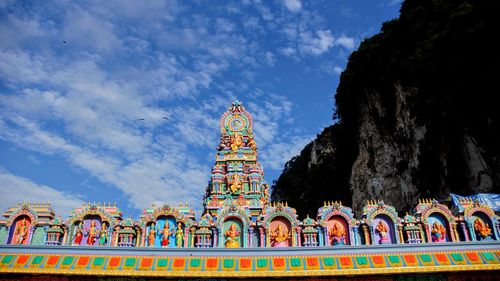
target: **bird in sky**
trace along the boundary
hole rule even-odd
[[[161,119],[168,120],[170,119],[166,116],[165,116]]]
[[[65,46],[67,43],[64,39],[62,42]]]

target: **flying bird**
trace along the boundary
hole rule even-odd
[[[140,121],[144,121],[146,119],[142,118],[140,118],[136,120]]]
[[[66,45],[68,43],[64,40],[61,42]]]
[[[168,120],[169,120],[169,118],[165,116],[161,119]]]

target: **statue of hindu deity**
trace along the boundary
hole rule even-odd
[[[243,145],[243,141],[241,135],[237,132],[233,134],[235,135],[230,136],[230,146],[232,151],[236,151]]]
[[[253,139],[253,135],[251,135],[248,140],[247,142],[247,146],[251,148],[254,152],[257,150],[257,146],[255,140]]]
[[[99,245],[106,245],[108,237],[107,229],[107,225],[104,223],[103,223],[100,231],[99,240]]]
[[[183,247],[183,231],[182,227],[181,222],[178,222],[175,236],[176,246],[179,248]]]
[[[345,245],[345,231],[344,227],[341,223],[337,222],[334,222],[334,223],[331,230],[330,230],[329,234],[332,246],[333,245]]]
[[[446,242],[446,231],[445,227],[439,222],[437,221],[433,223],[432,230],[431,229],[432,241],[435,242]]]
[[[92,220],[90,226],[87,231],[87,245],[93,245],[95,244],[96,236],[98,239],[98,233],[95,224],[95,220]]]
[[[241,190],[242,185],[241,182],[240,178],[238,174],[234,174],[230,183],[230,188],[231,193],[235,193],[236,191]]]
[[[80,226],[77,226],[76,231],[73,242],[73,245],[80,245],[84,235]]]
[[[168,221],[165,221],[165,223],[164,227],[161,232],[162,237],[161,242],[162,247],[168,247],[169,243],[170,234],[171,236],[173,233],[174,232],[170,230],[169,223]]]
[[[283,230],[283,226],[280,224],[278,224],[275,230],[271,232],[272,246],[273,247],[288,247],[289,245],[288,240],[291,236],[291,233],[289,233]]]
[[[24,219],[19,223],[18,224],[15,231],[14,243],[17,244],[23,244],[23,243],[27,237],[28,231],[28,227],[26,224],[26,218],[22,218]]]
[[[227,248],[238,248],[240,247],[239,238],[240,232],[237,227],[235,223],[232,223],[227,231],[226,230],[225,237],[226,235],[225,246]]]
[[[477,240],[484,240],[489,238],[491,234],[491,230],[488,225],[482,219],[478,218],[477,218],[474,223],[474,229],[476,233],[476,237],[480,239]]]
[[[150,227],[150,230],[148,236],[148,246],[150,247],[154,247],[155,237],[156,239],[156,234],[155,223],[152,223]]]
[[[389,238],[387,234],[388,234],[389,229],[386,223],[382,220],[380,220],[376,227],[376,231],[377,231],[380,237],[379,242],[379,244],[384,244],[390,242]]]

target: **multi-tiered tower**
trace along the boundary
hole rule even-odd
[[[264,180],[264,175],[262,167],[258,162],[257,157],[257,147],[253,133],[253,121],[251,115],[246,111],[241,102],[235,101],[226,113],[223,114],[220,120],[221,133],[219,146],[217,148],[216,161],[212,169],[211,177],[204,200],[205,213],[209,213],[212,216],[217,216],[225,206],[227,207],[233,205],[246,208],[250,216],[250,220],[255,222],[258,216],[262,213],[263,209],[269,200],[268,184]]]

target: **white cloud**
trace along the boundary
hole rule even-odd
[[[320,55],[326,52],[328,52],[331,47],[334,46],[335,38],[331,34],[331,30],[318,30],[314,35],[310,32],[302,32],[300,35],[301,39],[300,43],[301,43],[299,47],[302,52],[307,53],[314,55]]]
[[[341,36],[335,40],[335,45],[338,45],[343,47],[349,50],[355,49],[354,48],[354,44],[355,42],[353,38],[343,35]]]
[[[281,48],[279,51],[281,54],[287,57],[290,57],[296,54],[296,50],[294,48],[290,47],[284,47],[286,48]]]
[[[20,202],[50,202],[57,215],[62,215],[66,216],[70,214],[71,210],[81,205],[84,200],[83,196],[76,194],[69,194],[48,186],[37,184],[26,178],[14,175],[0,168],[0,191],[2,195],[2,200],[0,200],[0,210],[5,211],[7,208],[16,206]]]
[[[283,2],[286,8],[292,12],[297,12],[301,10],[302,8],[302,4],[300,0],[283,0]]]

